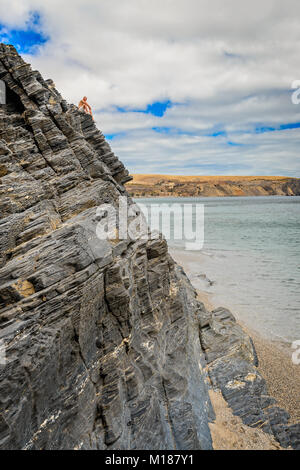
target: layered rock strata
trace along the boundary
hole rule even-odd
[[[255,369],[255,355],[249,338],[240,331],[229,314],[209,313],[197,299],[197,294],[182,271],[169,256],[166,242],[160,238],[138,239],[119,239],[119,234],[109,240],[99,239],[96,230],[103,216],[96,209],[104,203],[118,209],[120,196],[127,196],[123,184],[130,179],[126,169],[114,154],[91,118],[63,100],[51,80],[45,80],[25,63],[12,46],[0,45],[0,78],[6,85],[7,104],[0,107],[0,416],[0,449],[212,449],[209,425],[214,415],[208,392],[210,385],[220,388],[235,412],[252,426],[259,422],[281,442],[295,445],[297,429],[288,428],[287,419],[283,412],[271,411],[269,397]],[[139,221],[139,211],[129,197],[130,221]],[[253,394],[255,398],[253,406],[248,403]]]
[[[0,169],[1,173],[0,226],[0,338],[5,349],[5,362],[0,365],[0,449],[205,449],[212,448],[208,422],[213,415],[207,391],[204,355],[200,346],[197,316],[198,306],[191,291],[177,277],[175,264],[168,254],[166,242],[162,240],[98,240],[96,230],[99,219],[96,208],[105,203],[118,208],[119,196],[126,194],[123,185],[129,178],[127,171],[111,150],[103,135],[96,127],[91,117],[65,102],[49,80],[45,80],[25,63],[12,46],[0,45],[0,79],[4,81],[7,89],[7,105],[0,108]]]

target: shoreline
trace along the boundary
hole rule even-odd
[[[240,319],[237,312],[232,309],[232,312],[235,317],[237,322],[250,337],[254,343],[259,363],[257,368],[266,382],[270,395],[275,398],[279,406],[285,410],[290,414],[290,424],[299,423],[300,419],[300,402],[299,398],[300,382],[300,365],[294,365],[292,361],[292,348],[289,354],[281,341],[268,339],[259,332],[245,322]],[[223,306],[213,300],[211,295],[194,286],[198,294],[198,300],[202,302],[207,310],[211,311],[221,306]],[[175,256],[179,254],[176,250],[170,249],[170,253],[177,263],[182,266],[189,278],[189,272],[188,263],[183,256]]]
[[[180,196],[176,196],[167,194],[165,195],[151,195],[139,196],[131,195],[132,198],[137,200],[142,199],[177,199],[175,200],[182,199],[203,199],[226,198],[267,198],[279,198],[283,197],[292,198],[300,197],[300,196],[296,195],[281,194],[259,195],[236,195],[208,196],[202,195]]]
[[[143,196],[137,195],[132,194],[129,192],[130,197],[138,202],[139,200],[150,199],[158,199],[156,200],[167,199],[181,200],[188,199],[197,199],[197,200],[201,199],[205,200],[214,199],[223,199],[227,198],[234,199],[240,199],[244,198],[246,199],[251,198],[253,199],[266,198],[270,199],[275,198],[288,198],[293,199],[300,196],[298,195],[279,194],[269,195],[244,195],[240,196],[236,195],[217,195],[219,196],[214,195],[208,196],[202,195],[176,196],[168,194],[160,195],[151,195],[151,194]]]
[[[254,344],[259,363],[257,368],[266,382],[270,395],[277,400],[279,406],[287,411],[290,415],[290,425],[300,421],[300,405],[299,401],[300,379],[300,366],[294,365],[289,354],[280,347],[279,342],[269,340],[261,336],[259,332],[254,330],[243,322],[237,319],[237,322],[250,337]],[[211,302],[208,294],[197,289],[198,299],[204,304],[206,309],[211,311],[221,306]],[[235,317],[235,312],[232,312]]]

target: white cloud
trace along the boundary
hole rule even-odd
[[[158,134],[153,131],[146,129],[133,132],[113,141],[113,147],[116,153],[123,156],[130,168],[135,168],[136,173],[189,174],[208,174],[267,175],[271,174],[284,175],[294,175],[300,173],[299,148],[299,129],[261,134],[243,134],[234,140],[237,146],[230,146],[227,139],[221,136],[214,139],[204,136],[197,137],[183,134],[179,135]]]
[[[253,0],[249,2],[238,0],[76,0],[71,2],[32,0],[0,0],[1,22],[8,27],[22,27],[34,10],[41,14],[41,28],[51,38],[40,50],[40,54],[26,58],[47,77],[53,78],[58,88],[69,101],[76,103],[86,93],[93,108],[98,111],[96,115],[100,128],[107,134],[121,133],[111,144],[132,172],[207,173],[219,172],[243,174],[287,174],[299,176],[297,141],[300,130],[253,134],[255,126],[277,126],[283,123],[300,121],[300,106],[292,105],[288,90],[294,80],[299,79],[300,17],[300,4],[298,0]],[[118,113],[114,107],[142,108],[153,102],[168,99],[181,105],[168,109],[163,118],[141,113]],[[152,127],[174,127],[182,132],[165,134],[154,132]],[[212,129],[227,131],[228,137],[207,137]],[[227,141],[242,142],[242,146],[229,146]]]

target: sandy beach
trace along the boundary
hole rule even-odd
[[[278,402],[279,406],[288,411],[291,417],[290,423],[300,422],[300,365],[293,364],[290,354],[283,350],[280,343],[272,342],[264,338],[257,332],[252,329],[247,328],[247,326],[240,322],[245,331],[250,335],[254,343],[259,360],[259,364],[258,368],[267,383],[270,395],[274,397]]]
[[[244,425],[240,417],[235,416],[220,392],[210,390],[210,398],[215,412],[216,418],[214,422],[209,424],[214,448],[216,450],[283,450],[275,439],[271,436],[258,428],[251,428],[248,426]]]
[[[274,397],[277,401],[279,406],[286,410],[291,416],[290,423],[295,423],[300,421],[300,399],[299,395],[300,387],[300,365],[293,364],[292,359],[292,349],[279,341],[272,341],[262,336],[260,332],[255,330],[239,318],[238,312],[232,310],[232,312],[241,326],[251,337],[255,346],[259,362],[258,369],[266,381],[270,395]],[[203,302],[206,308],[210,311],[221,306],[216,303],[210,294],[197,289],[199,300]],[[188,257],[183,253],[176,250],[170,250],[173,257],[184,269],[189,276],[189,270]]]

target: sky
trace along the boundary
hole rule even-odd
[[[84,94],[92,106],[97,124],[109,141],[114,151],[132,173],[147,173],[181,175],[271,175],[300,176],[299,140],[300,130],[300,85],[300,0],[166,0],[0,0],[0,42],[13,44],[34,69],[38,69],[46,79],[53,78],[57,88],[68,101],[77,104]]]

